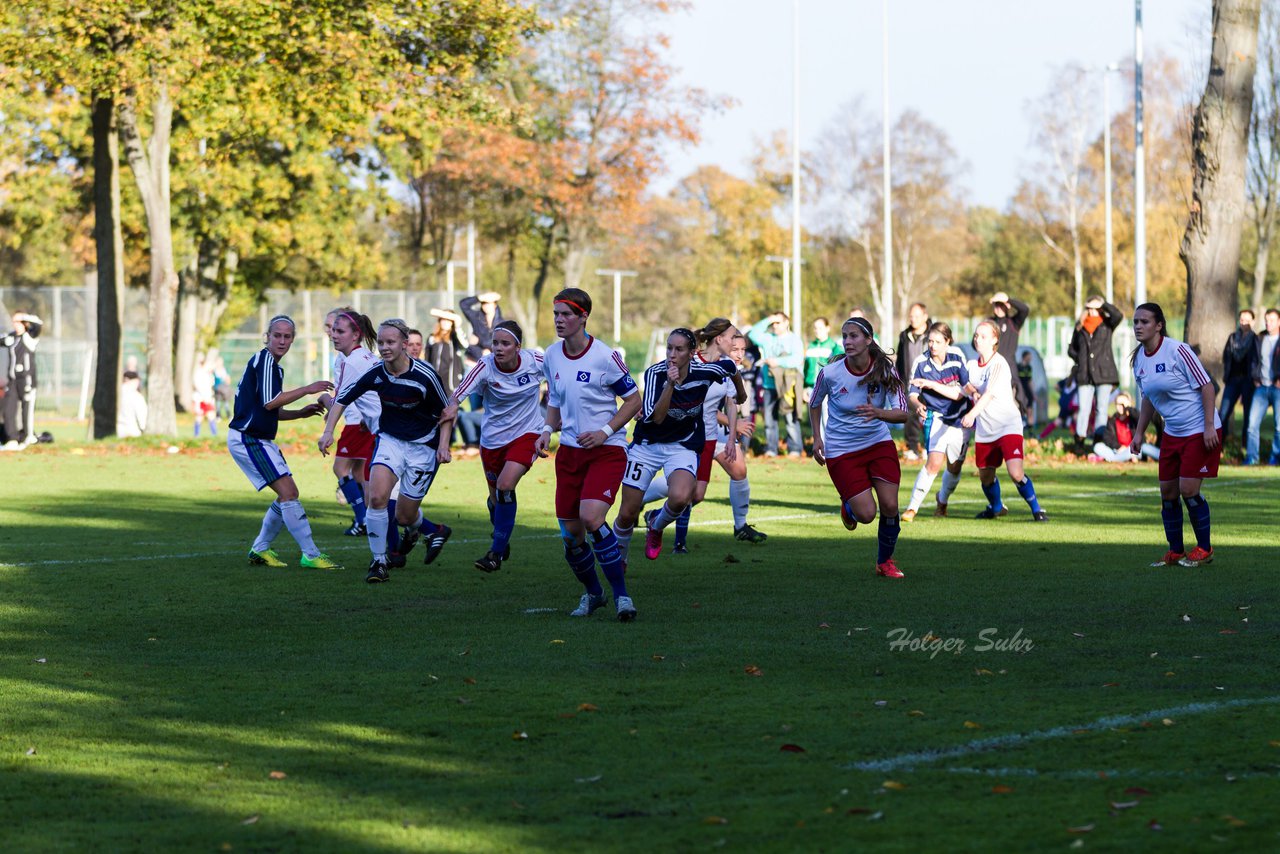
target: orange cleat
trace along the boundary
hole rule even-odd
[[[1214,554],[1212,549],[1205,550],[1197,546],[1187,555],[1177,562],[1184,567],[1196,567],[1208,564],[1213,561]]]

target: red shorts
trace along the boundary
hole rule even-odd
[[[862,450],[843,454],[833,459],[827,459],[826,466],[830,477],[837,490],[842,501],[846,501],[870,488],[873,480],[881,480],[898,485],[901,479],[901,472],[896,445],[891,441],[883,441]]]
[[[999,437],[995,442],[975,442],[975,460],[977,468],[998,468],[1004,461],[1015,459],[1020,460],[1024,459],[1023,435],[1019,434],[1009,434]]]
[[[376,436],[367,429],[363,423],[349,423],[344,426],[336,444],[336,457],[343,459],[355,459],[368,460],[373,457]]]
[[[1204,448],[1203,433],[1199,433],[1185,437],[1174,436],[1167,433],[1163,434],[1160,444],[1159,472],[1158,477],[1161,482],[1172,481],[1181,478],[1196,479],[1217,478],[1222,448],[1223,431],[1220,427],[1217,431],[1219,442],[1218,446],[1211,451]]]
[[[214,416],[216,413],[216,407],[214,402],[205,400],[193,401],[194,414],[197,420]]]
[[[715,455],[715,449],[717,444],[716,440],[706,440],[702,449],[699,455],[696,477],[696,481],[707,483],[709,480]]]
[[[610,445],[590,449],[561,445],[557,451],[555,460],[556,478],[555,506],[557,518],[564,520],[580,518],[580,500],[597,500],[612,505],[617,497],[627,462],[626,448]]]
[[[534,446],[540,434],[527,432],[502,448],[490,449],[481,447],[480,451],[481,459],[486,478],[490,481],[496,482],[502,470],[507,462],[513,462],[530,469],[538,457]]]

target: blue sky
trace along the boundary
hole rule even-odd
[[[1133,0],[889,0],[890,106],[893,116],[910,107],[944,129],[969,168],[962,181],[970,202],[1003,208],[1016,188],[1032,132],[1024,105],[1043,94],[1055,67],[1129,62],[1134,50]],[[791,125],[792,59],[792,0],[694,0],[692,10],[671,16],[663,27],[672,36],[670,59],[680,70],[680,82],[736,99],[738,107],[705,119],[699,147],[669,152],[667,176],[654,188],[662,192],[699,165],[714,164],[743,175],[755,141]],[[808,147],[842,104],[861,94],[868,109],[880,111],[882,79],[881,0],[801,0],[801,144]],[[1164,51],[1190,62],[1208,61],[1211,0],[1147,0],[1143,5],[1145,56]],[[1113,109],[1125,102],[1118,76],[1112,83]]]

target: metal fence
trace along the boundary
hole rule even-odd
[[[300,382],[329,377],[332,350],[323,330],[324,315],[331,307],[350,304],[376,321],[390,317],[402,317],[429,334],[432,326],[429,310],[449,306],[457,295],[444,291],[359,290],[347,292],[270,290],[255,314],[231,332],[221,335],[217,344],[234,383],[246,361],[262,346],[262,333],[270,316],[288,313],[298,323],[298,335],[289,359],[289,375]],[[0,299],[10,310],[37,313],[46,323],[37,352],[38,408],[66,415],[79,415],[92,396],[93,362],[96,352],[96,288],[80,287],[0,288]],[[1051,383],[1065,376],[1073,364],[1067,355],[1075,319],[1068,316],[1030,318],[1021,332],[1020,343],[1038,350]],[[145,373],[148,293],[140,289],[127,289],[125,298],[123,356],[136,358]],[[1132,386],[1127,357],[1134,344],[1131,327],[1125,322],[1114,332],[1113,345],[1124,386]],[[980,318],[934,318],[947,320],[959,341],[968,341]],[[1178,338],[1184,329],[1180,318],[1170,322],[1170,334]],[[628,347],[628,361],[641,357],[643,347]]]

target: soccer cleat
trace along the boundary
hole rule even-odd
[[[993,519],[1007,515],[1007,507],[1003,507],[998,511],[993,510],[989,505],[988,507],[976,514],[974,518],[977,519]]]
[[[682,543],[677,543],[673,546],[672,553],[674,555],[687,555],[690,553],[686,544]]]
[[[374,559],[370,564],[366,580],[368,584],[382,583],[388,581],[389,577],[387,565],[380,560]]]
[[[1162,567],[1176,565],[1186,557],[1185,552],[1177,552],[1169,550],[1162,559],[1153,562],[1148,566],[1155,567]]]
[[[617,619],[621,622],[630,622],[635,620],[637,615],[637,611],[631,598],[627,596],[620,596],[616,598],[616,605]]]
[[[767,535],[755,529],[749,524],[745,524],[741,527],[735,529],[734,535],[737,540],[744,541],[753,544],[763,543],[768,539]]]
[[[368,535],[367,529],[364,523],[354,523],[342,533],[346,536],[361,537]]]
[[[905,578],[904,574],[898,569],[892,557],[885,561],[877,564],[876,573],[879,576],[889,578]]]
[[[1178,561],[1181,566],[1190,567],[1198,567],[1212,562],[1214,554],[1213,549],[1205,550],[1197,546],[1189,553]]]
[[[485,555],[475,561],[474,564],[475,568],[484,572],[489,573],[494,572],[501,569],[503,558],[492,551],[487,551]]]
[[[846,529],[851,531],[856,529],[857,525],[857,521],[853,517],[848,510],[847,503],[842,501],[840,509],[841,519]]]
[[[605,598],[603,594],[596,594],[584,593],[580,599],[578,607],[568,614],[572,617],[587,617],[606,604]]]
[[[322,553],[314,557],[302,556],[300,562],[300,566],[304,568],[321,569],[342,569],[342,565],[334,560],[326,554]]]
[[[401,568],[405,566],[407,561],[407,555],[411,552],[419,538],[420,534],[417,529],[404,526],[400,528],[400,544],[396,550],[387,553],[387,565],[391,568]]]
[[[948,504],[940,502],[936,504],[934,514],[935,517],[948,517]]]
[[[659,511],[653,510],[645,514],[646,529],[645,546],[645,557],[650,560],[655,560],[661,555],[662,547],[663,532],[652,527],[654,518]]]
[[[278,554],[273,549],[267,549],[262,552],[258,552],[250,550],[248,554],[248,560],[249,564],[278,568],[287,566],[287,564],[279,558]]]
[[[913,509],[908,509],[901,514],[901,521],[904,523],[908,523],[916,519],[917,511]]]
[[[450,527],[446,525],[439,525],[435,533],[428,536],[426,553],[424,557],[424,564],[429,565],[437,558],[451,535],[452,531]]]
[[[1039,522],[1045,522],[1049,521],[1049,517],[1046,511],[1041,510],[1033,513],[1033,517],[1034,521]]]

